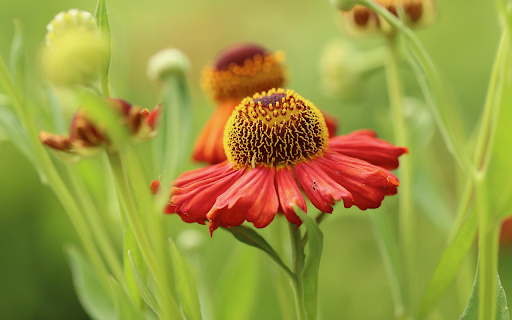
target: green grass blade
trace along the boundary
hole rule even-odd
[[[118,316],[114,307],[98,278],[93,271],[93,270],[89,263],[77,248],[73,246],[69,246],[65,248],[65,252],[68,258],[73,277],[73,283],[79,300],[84,309],[93,320],[117,320]]]
[[[9,63],[10,69],[14,79],[15,80],[20,91],[23,92],[25,84],[25,46],[24,33],[22,25],[19,20],[14,20],[14,34],[11,46],[10,57]]]
[[[318,286],[318,276],[320,263],[323,247],[323,235],[316,222],[297,207],[296,207],[295,211],[304,224],[308,232],[308,241],[309,251],[306,257],[304,267],[302,274],[303,284],[303,302],[307,320],[317,319]]]
[[[196,285],[190,270],[178,249],[172,240],[173,239],[169,239],[172,260],[175,274],[176,288],[181,304],[183,312],[187,320],[198,320],[202,319],[200,302]]]
[[[108,46],[108,50],[103,68],[100,73],[100,80],[103,94],[106,96],[110,96],[109,70],[110,70],[111,58],[112,45],[111,38],[112,40],[111,30],[106,2],[106,0],[98,0],[97,6],[95,12],[95,17],[98,28],[100,35],[105,42]]]
[[[418,319],[422,319],[426,318],[439,301],[444,295],[455,278],[458,274],[464,260],[473,244],[476,236],[478,223],[477,214],[471,211],[468,216],[451,243],[447,246],[442,254],[432,277],[423,296],[418,309]]]
[[[150,290],[147,286],[144,279],[138,269],[135,259],[130,251],[127,252],[132,273],[138,288],[140,295],[143,299],[151,308],[157,315],[161,315],[162,313],[153,295]]]

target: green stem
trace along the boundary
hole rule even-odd
[[[433,105],[431,110],[447,146],[452,153],[459,164],[473,179],[475,175],[475,170],[471,163],[469,156],[467,154],[463,145],[455,131],[448,109],[448,104],[446,101],[446,95],[433,63],[431,59],[428,55],[423,45],[414,33],[400,20],[386,9],[376,2],[372,0],[360,0],[360,3],[368,7],[373,11],[380,15],[392,26],[401,32],[405,37],[409,43],[416,58],[421,67],[424,76],[428,81],[432,88],[436,101]]]
[[[94,203],[86,189],[82,181],[78,179],[77,174],[68,167],[68,176],[72,186],[75,190],[75,192],[79,199],[84,211],[86,218],[91,226],[94,237],[108,265],[116,278],[123,288],[128,291],[126,280],[121,262],[112,242],[105,228],[105,226]]]
[[[324,220],[327,215],[328,214],[324,212],[320,212],[317,216],[315,220],[318,226]],[[304,236],[302,239],[302,246],[305,246],[308,240],[308,232],[306,231]]]
[[[484,181],[477,182],[476,203],[476,207],[478,211],[480,222],[479,257],[479,275],[480,279],[479,296],[479,320],[495,319],[496,315],[496,303],[497,299],[496,286],[496,277],[498,265],[498,258],[499,236],[500,226],[499,219],[492,218],[488,211],[489,209],[487,196],[487,192]]]
[[[293,271],[295,276],[295,282],[291,282],[292,288],[294,292],[295,298],[297,318],[299,320],[305,320],[305,313],[303,301],[303,290],[302,273],[304,265],[305,258],[304,253],[304,248],[302,244],[300,229],[293,224],[289,223],[291,245],[292,247],[292,257],[294,269]]]
[[[125,213],[127,221],[132,229],[136,242],[139,247],[144,260],[153,276],[160,294],[156,297],[159,298],[159,304],[165,316],[174,319],[182,319],[181,314],[171,293],[167,274],[164,269],[160,266],[151,248],[148,238],[138,215],[136,211],[136,207],[132,196],[129,189],[121,159],[120,153],[108,153],[108,157],[112,170],[121,207]]]
[[[414,313],[415,298],[414,258],[415,246],[415,219],[413,210],[412,193],[412,171],[411,164],[408,157],[401,158],[400,169],[400,194],[398,195],[399,207],[399,227],[402,256],[403,269],[402,290],[405,306],[405,311],[406,315],[410,315]],[[388,42],[389,53],[386,68],[386,72],[390,103],[393,116],[393,124],[396,144],[402,146],[408,146],[406,122],[403,112],[403,99],[401,79],[399,69],[399,57],[396,46],[396,37],[389,37]]]
[[[48,154],[38,139],[38,131],[33,118],[28,110],[23,98],[16,88],[5,64],[4,60],[0,56],[0,83],[2,83],[6,93],[11,97],[12,103],[25,130],[41,167],[45,174],[53,191],[64,208],[94,268],[110,298],[113,299],[113,291],[107,270],[93,241],[90,230],[80,210],[55,167]]]

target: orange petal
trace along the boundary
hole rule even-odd
[[[301,208],[305,212],[307,212],[307,206],[305,200],[300,191],[292,169],[290,168],[281,168],[276,173],[276,178],[275,178],[278,196],[280,204],[280,209],[285,215],[288,220],[291,223],[299,225],[302,223],[300,219],[296,214],[293,209],[292,204],[296,205]]]

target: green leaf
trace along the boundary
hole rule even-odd
[[[217,285],[221,303],[217,304],[219,308],[216,319],[231,320],[250,319],[255,304],[259,280],[259,262],[256,255],[245,246],[240,246],[239,250],[235,250],[228,264],[226,264],[224,273]]]
[[[138,285],[134,276],[134,272],[132,269],[129,253],[134,252],[136,263],[135,264],[142,267],[143,279],[147,274],[147,269],[140,251],[138,247],[134,236],[131,227],[127,223],[124,238],[124,252],[123,259],[125,278],[126,278],[130,295],[137,307],[141,308],[143,304],[142,303],[142,299],[139,293]]]
[[[0,105],[0,131],[17,147],[27,156],[35,165],[35,157],[33,152],[31,148],[27,137],[20,122],[11,110],[5,107]]]
[[[261,236],[253,229],[249,227],[241,226],[234,226],[236,227],[222,228],[227,231],[228,231],[239,241],[248,245],[259,249],[267,253],[269,257],[275,261],[281,268],[290,275],[292,275],[290,270],[284,263],[279,256],[266,240]]]
[[[303,289],[303,302],[307,320],[312,320],[317,318],[318,286],[318,276],[320,263],[323,247],[323,235],[316,222],[316,221],[307,215],[298,207],[295,206],[295,211],[305,226],[308,232],[308,243],[309,251],[306,257],[304,268],[302,273]]]
[[[127,295],[118,282],[112,277],[110,280],[114,289],[115,295],[115,307],[119,315],[119,319],[126,320],[146,320],[144,318],[131,300]]]
[[[99,32],[101,37],[108,43],[109,49],[106,62],[105,63],[105,67],[104,71],[108,77],[108,75],[111,62],[111,50],[112,46],[111,41],[111,31],[106,2],[106,0],[98,0],[97,6],[95,12],[95,17]]]
[[[21,22],[18,20],[14,20],[14,27],[15,25],[13,40],[12,40],[9,65],[10,65],[10,70],[20,90],[23,91],[25,79],[25,45],[23,28]]]
[[[130,251],[128,251],[128,256],[132,272],[139,291],[140,295],[144,300],[152,309],[157,315],[161,315],[162,313],[153,295],[150,290],[145,283],[144,279],[139,272],[135,260]]]
[[[479,320],[478,310],[479,300],[479,273],[477,268],[474,284],[467,306],[459,320]],[[510,318],[508,309],[507,305],[507,301],[505,292],[503,288],[498,274],[496,274],[497,280],[496,286],[497,294],[496,316],[496,320],[509,320]]]
[[[171,253],[171,257],[173,262],[177,292],[180,299],[183,312],[185,315],[187,320],[191,320],[202,319],[200,302],[196,285],[192,275],[185,261],[173,241],[169,238]]]
[[[439,301],[444,295],[455,278],[458,274],[464,260],[473,244],[477,231],[478,221],[476,212],[470,212],[454,238],[453,242],[449,243],[444,250],[439,261],[432,277],[423,296],[418,309],[418,319],[426,318]]]
[[[72,273],[74,286],[80,302],[84,309],[92,319],[99,320],[115,320],[118,318],[117,313],[113,305],[99,280],[89,263],[76,247],[72,246],[66,246],[65,251],[68,258]]]

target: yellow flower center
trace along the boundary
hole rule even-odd
[[[236,107],[226,126],[224,134],[224,147],[228,160],[238,168],[247,167],[255,167],[260,164],[279,168],[288,165],[296,164],[313,158],[320,155],[328,146],[328,131],[323,116],[316,106],[296,93],[292,90],[273,89],[265,92],[243,99],[240,105]]]

